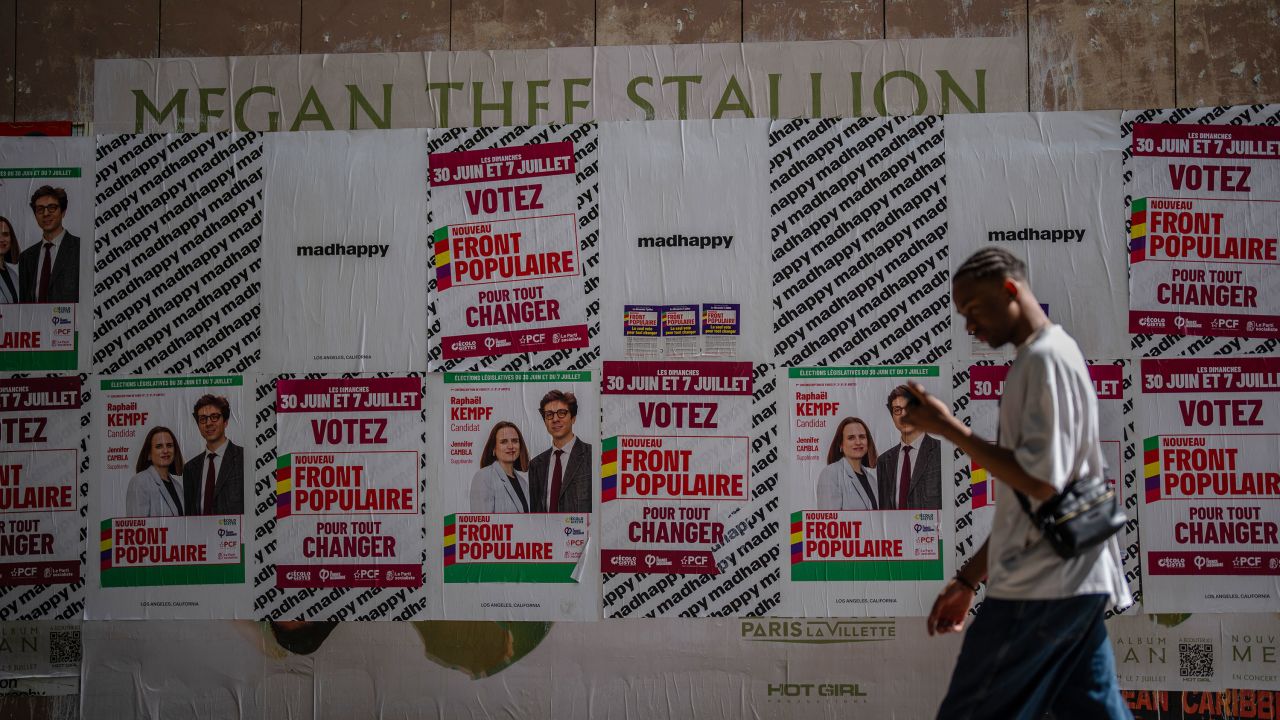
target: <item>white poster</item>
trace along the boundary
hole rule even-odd
[[[0,380],[0,589],[0,620],[79,617],[83,608],[84,504],[80,474],[84,459],[81,382],[79,376]]]
[[[978,249],[999,246],[1027,263],[1030,284],[1049,317],[1076,338],[1085,357],[1122,357],[1129,351],[1126,324],[1127,282],[1123,232],[1121,159],[1123,147],[1117,110],[1086,112],[1020,113],[947,116],[945,121],[950,251],[949,258],[952,272]],[[986,357],[1012,358],[1012,348],[994,349],[970,337],[959,318],[953,324],[953,342],[958,360]]]
[[[600,617],[599,532],[597,506],[600,451],[598,388],[590,371],[529,373],[445,373],[433,396],[441,399],[432,416],[439,505],[444,614],[448,619],[495,620],[596,620]]]
[[[1144,359],[1141,365],[1140,428],[1143,487],[1140,520],[1143,561],[1143,602],[1146,612],[1274,612],[1280,593],[1280,475],[1276,466],[1280,441],[1272,431],[1280,422],[1280,359],[1272,357]]]
[[[276,588],[284,590],[309,589],[328,592],[335,588],[409,588],[412,592],[422,587],[424,548],[422,508],[426,505],[420,459],[424,426],[422,414],[422,379],[414,377],[361,377],[342,379],[277,380],[276,437],[275,527],[266,563],[274,566]],[[361,619],[353,606],[335,602],[327,614],[298,615],[302,608],[271,614],[280,618],[326,620]]]
[[[808,617],[885,617],[926,615],[937,589],[953,571],[952,504],[943,492],[943,478],[951,478],[953,446],[900,420],[909,401],[904,384],[915,381],[945,402],[949,402],[949,382],[939,366],[790,368],[787,372],[785,433],[782,438],[789,532],[784,541],[790,559],[784,568],[783,614]]]
[[[93,185],[95,166],[92,141],[85,138],[0,138],[0,371],[74,370],[88,366],[94,275],[94,206]]]
[[[770,283],[767,228],[768,123],[762,119],[676,122],[608,123],[601,125],[601,231],[608,249],[603,254],[602,282],[607,289],[602,302],[602,346],[604,357],[620,359],[769,359],[772,309],[763,291]]]
[[[387,371],[419,369],[425,366],[426,282],[430,253],[423,188],[426,176],[425,131],[399,130],[343,133],[294,133],[271,135],[264,140],[265,215],[263,260],[266,277],[274,278],[262,290],[265,367],[272,372],[311,371]]]
[[[241,376],[99,378],[92,428],[93,456],[98,459],[92,479],[89,514],[94,562],[89,562],[87,619],[203,619],[249,617],[251,613],[247,568],[246,496],[252,497],[246,464],[255,447]]]
[[[551,367],[564,368],[575,354],[588,352],[592,332],[588,320],[586,239],[580,235],[597,217],[593,175],[594,171],[595,126],[576,126],[562,139],[552,139],[553,128],[527,128],[538,136],[526,144],[514,139],[478,149],[449,149],[458,133],[436,131],[430,134],[428,162],[432,254],[431,293],[434,332],[429,365],[432,369],[477,369],[489,367],[497,358],[550,356]],[[491,127],[478,137],[496,134],[520,136],[521,132],[496,131]],[[591,173],[578,168],[581,161],[588,161]],[[462,148],[473,148],[475,143],[463,142]]]

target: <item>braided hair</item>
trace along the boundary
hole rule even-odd
[[[1009,278],[1021,281],[1027,281],[1027,269],[1025,263],[1010,252],[998,247],[987,247],[972,254],[953,274],[953,284],[963,279],[972,281]]]

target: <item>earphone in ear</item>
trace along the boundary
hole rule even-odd
[[[1018,288],[1015,282],[1010,279],[1006,279],[1004,283],[1004,287],[1010,294],[1013,298],[1017,298],[1018,294]]]

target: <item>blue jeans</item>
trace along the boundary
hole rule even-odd
[[[1086,595],[1067,599],[1027,601],[986,599],[967,632],[949,688],[938,714],[939,720],[1014,719],[1038,720],[1050,709],[1060,720],[1088,720],[1094,718],[1133,720],[1119,692],[1114,659],[1102,618],[1108,599],[1105,595]]]

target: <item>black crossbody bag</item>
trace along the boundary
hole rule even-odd
[[[1047,500],[1035,511],[1031,510],[1028,498],[1020,492],[1014,491],[1023,509],[1057,554],[1066,559],[1074,558],[1105,541],[1125,526],[1127,519],[1116,494],[1103,475],[1099,474],[1090,478],[1075,477],[1060,493]]]

